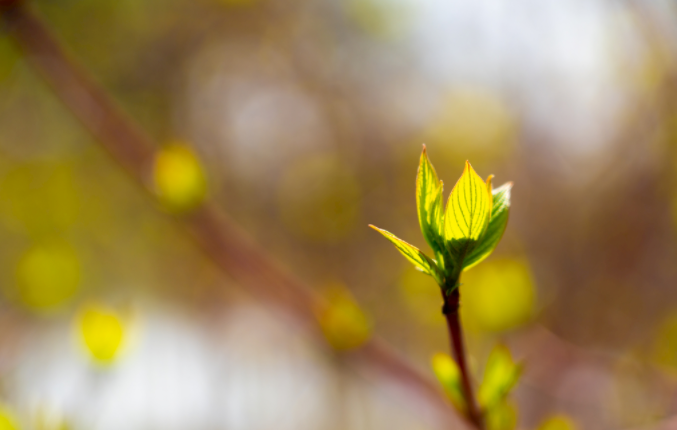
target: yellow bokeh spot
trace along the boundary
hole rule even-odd
[[[573,421],[569,418],[565,416],[561,415],[557,415],[549,418],[542,423],[538,428],[538,430],[575,430],[578,428]]]
[[[278,188],[278,202],[283,222],[292,231],[313,240],[332,243],[339,241],[353,231],[359,218],[361,206],[361,193],[359,183],[349,167],[333,155],[317,155],[303,158],[291,165],[283,175]]]
[[[329,343],[334,349],[341,351],[351,350],[359,347],[370,338],[372,330],[372,323],[346,288],[340,285],[332,285],[325,291],[326,303],[316,312],[322,332]]]
[[[18,430],[19,428],[13,415],[9,410],[5,407],[0,406],[0,430]]]
[[[164,148],[157,153],[154,168],[154,175],[155,189],[159,198],[169,209],[182,212],[193,209],[203,201],[206,195],[207,185],[206,177],[202,166],[195,154],[187,145],[176,143]]]
[[[442,353],[436,353],[431,360],[434,372],[440,381],[442,381],[444,385],[453,384],[457,384],[460,380],[460,371],[457,364],[455,362],[449,355]]]
[[[461,315],[465,327],[476,332],[499,332],[515,328],[529,321],[533,314],[535,305],[535,293],[531,273],[527,263],[522,260],[506,260],[487,261],[463,275],[461,289]]]
[[[81,266],[77,255],[73,249],[64,244],[52,243],[37,246],[29,250],[21,259],[17,267],[16,273],[18,289],[18,297],[23,304],[36,310],[49,310],[63,304],[75,294],[79,288],[81,276]]]
[[[90,304],[83,308],[78,317],[78,324],[81,337],[87,350],[95,361],[106,364],[113,362],[117,356],[123,341],[124,335],[123,325],[120,317],[112,310],[106,307],[100,305]]]
[[[463,88],[451,92],[435,117],[424,133],[423,140],[427,143],[452,152],[463,153],[466,158],[482,159],[481,155],[489,153],[493,155],[504,155],[511,149],[516,132],[515,121],[511,112],[498,96],[488,90],[477,88]]]

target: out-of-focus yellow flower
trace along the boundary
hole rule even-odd
[[[19,263],[16,272],[19,298],[23,304],[35,310],[48,310],[63,304],[77,292],[81,277],[81,268],[79,259],[74,250],[65,244],[57,243],[38,245],[24,254]]]
[[[346,288],[339,284],[328,287],[325,294],[326,303],[323,307],[317,310],[318,321],[325,337],[333,348],[340,351],[352,350],[361,346],[370,338],[372,330],[372,323]]]
[[[573,421],[569,418],[563,415],[558,415],[549,418],[542,423],[538,428],[538,430],[575,430],[578,428]]]
[[[357,224],[361,207],[361,192],[359,184],[350,167],[339,160],[335,155],[317,155],[301,158],[287,168],[281,179],[278,190],[278,202],[283,222],[292,231],[312,240],[330,243],[338,242],[352,232]]]
[[[113,362],[118,355],[124,339],[124,330],[122,321],[119,315],[111,309],[99,304],[89,304],[82,308],[77,318],[77,321],[81,338],[88,352],[95,361],[102,364],[109,364]]]
[[[154,169],[155,190],[161,202],[171,210],[179,212],[189,211],[202,203],[206,196],[207,184],[206,177],[202,165],[190,147],[181,143],[174,143],[162,149],[156,154]]]
[[[490,261],[467,272],[462,280],[461,291],[462,301],[461,314],[465,328],[475,331],[498,332],[515,328],[529,321],[534,312],[535,302],[535,293],[531,273],[526,261],[506,259]]]
[[[19,426],[17,425],[16,420],[11,412],[8,408],[4,406],[0,406],[0,430],[18,430]]]

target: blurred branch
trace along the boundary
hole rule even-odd
[[[149,179],[154,157],[154,143],[117,109],[106,93],[69,59],[44,25],[25,4],[17,0],[0,0],[0,9],[6,30],[22,50],[26,58],[52,88],[58,97],[122,167],[152,195]],[[301,282],[278,266],[232,222],[209,205],[204,205],[190,214],[177,217],[196,242],[216,264],[240,284],[265,301],[284,308],[306,323],[316,324],[314,311],[322,304],[322,300]],[[447,420],[451,420],[460,425],[464,421],[454,414],[436,384],[424,376],[379,340],[373,339],[360,349],[346,355],[350,361],[378,371],[397,381],[437,410]]]

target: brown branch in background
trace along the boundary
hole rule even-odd
[[[44,25],[27,6],[16,0],[0,0],[0,9],[6,30],[18,45],[31,65],[37,70],[61,100],[122,167],[147,190],[151,191],[148,180],[154,157],[154,143],[115,107],[107,95],[81,70],[69,59]],[[294,277],[279,267],[262,251],[232,222],[209,205],[204,205],[189,215],[178,218],[196,242],[217,265],[240,284],[265,301],[287,310],[305,322],[316,324],[314,312],[322,303],[322,299]],[[378,371],[398,382],[432,406],[447,420],[459,425],[468,424],[454,413],[435,383],[421,374],[378,339],[373,339],[360,349],[347,355],[350,361]]]

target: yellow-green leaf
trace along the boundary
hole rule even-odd
[[[432,359],[432,368],[437,378],[442,385],[445,393],[452,403],[462,414],[466,414],[467,406],[463,392],[460,369],[453,359],[449,355],[442,353],[436,353]]]
[[[416,194],[418,217],[422,233],[427,242],[435,252],[440,253],[444,248],[444,242],[442,236],[443,225],[442,196],[443,187],[432,164],[427,155],[426,148],[424,144],[420,159],[416,182]]]
[[[480,241],[465,259],[463,264],[464,269],[468,269],[478,264],[490,255],[496,247],[500,241],[506,228],[509,216],[510,206],[510,196],[512,185],[511,181],[492,191],[493,197],[493,204],[489,223],[486,232]]]
[[[498,345],[492,352],[488,359],[483,380],[478,392],[478,402],[483,410],[489,410],[504,400],[516,383],[521,373],[521,366],[513,361],[510,351],[504,346]]]
[[[394,244],[397,249],[411,262],[418,268],[425,273],[434,277],[439,284],[440,282],[440,277],[436,263],[417,248],[398,238],[391,233],[387,231],[369,224],[369,226],[379,232]]]
[[[484,234],[490,219],[492,202],[491,195],[486,184],[473,169],[470,163],[466,161],[465,167],[462,175],[452,190],[446,207],[444,229],[444,236],[450,253],[461,263],[465,258],[475,247]]]

